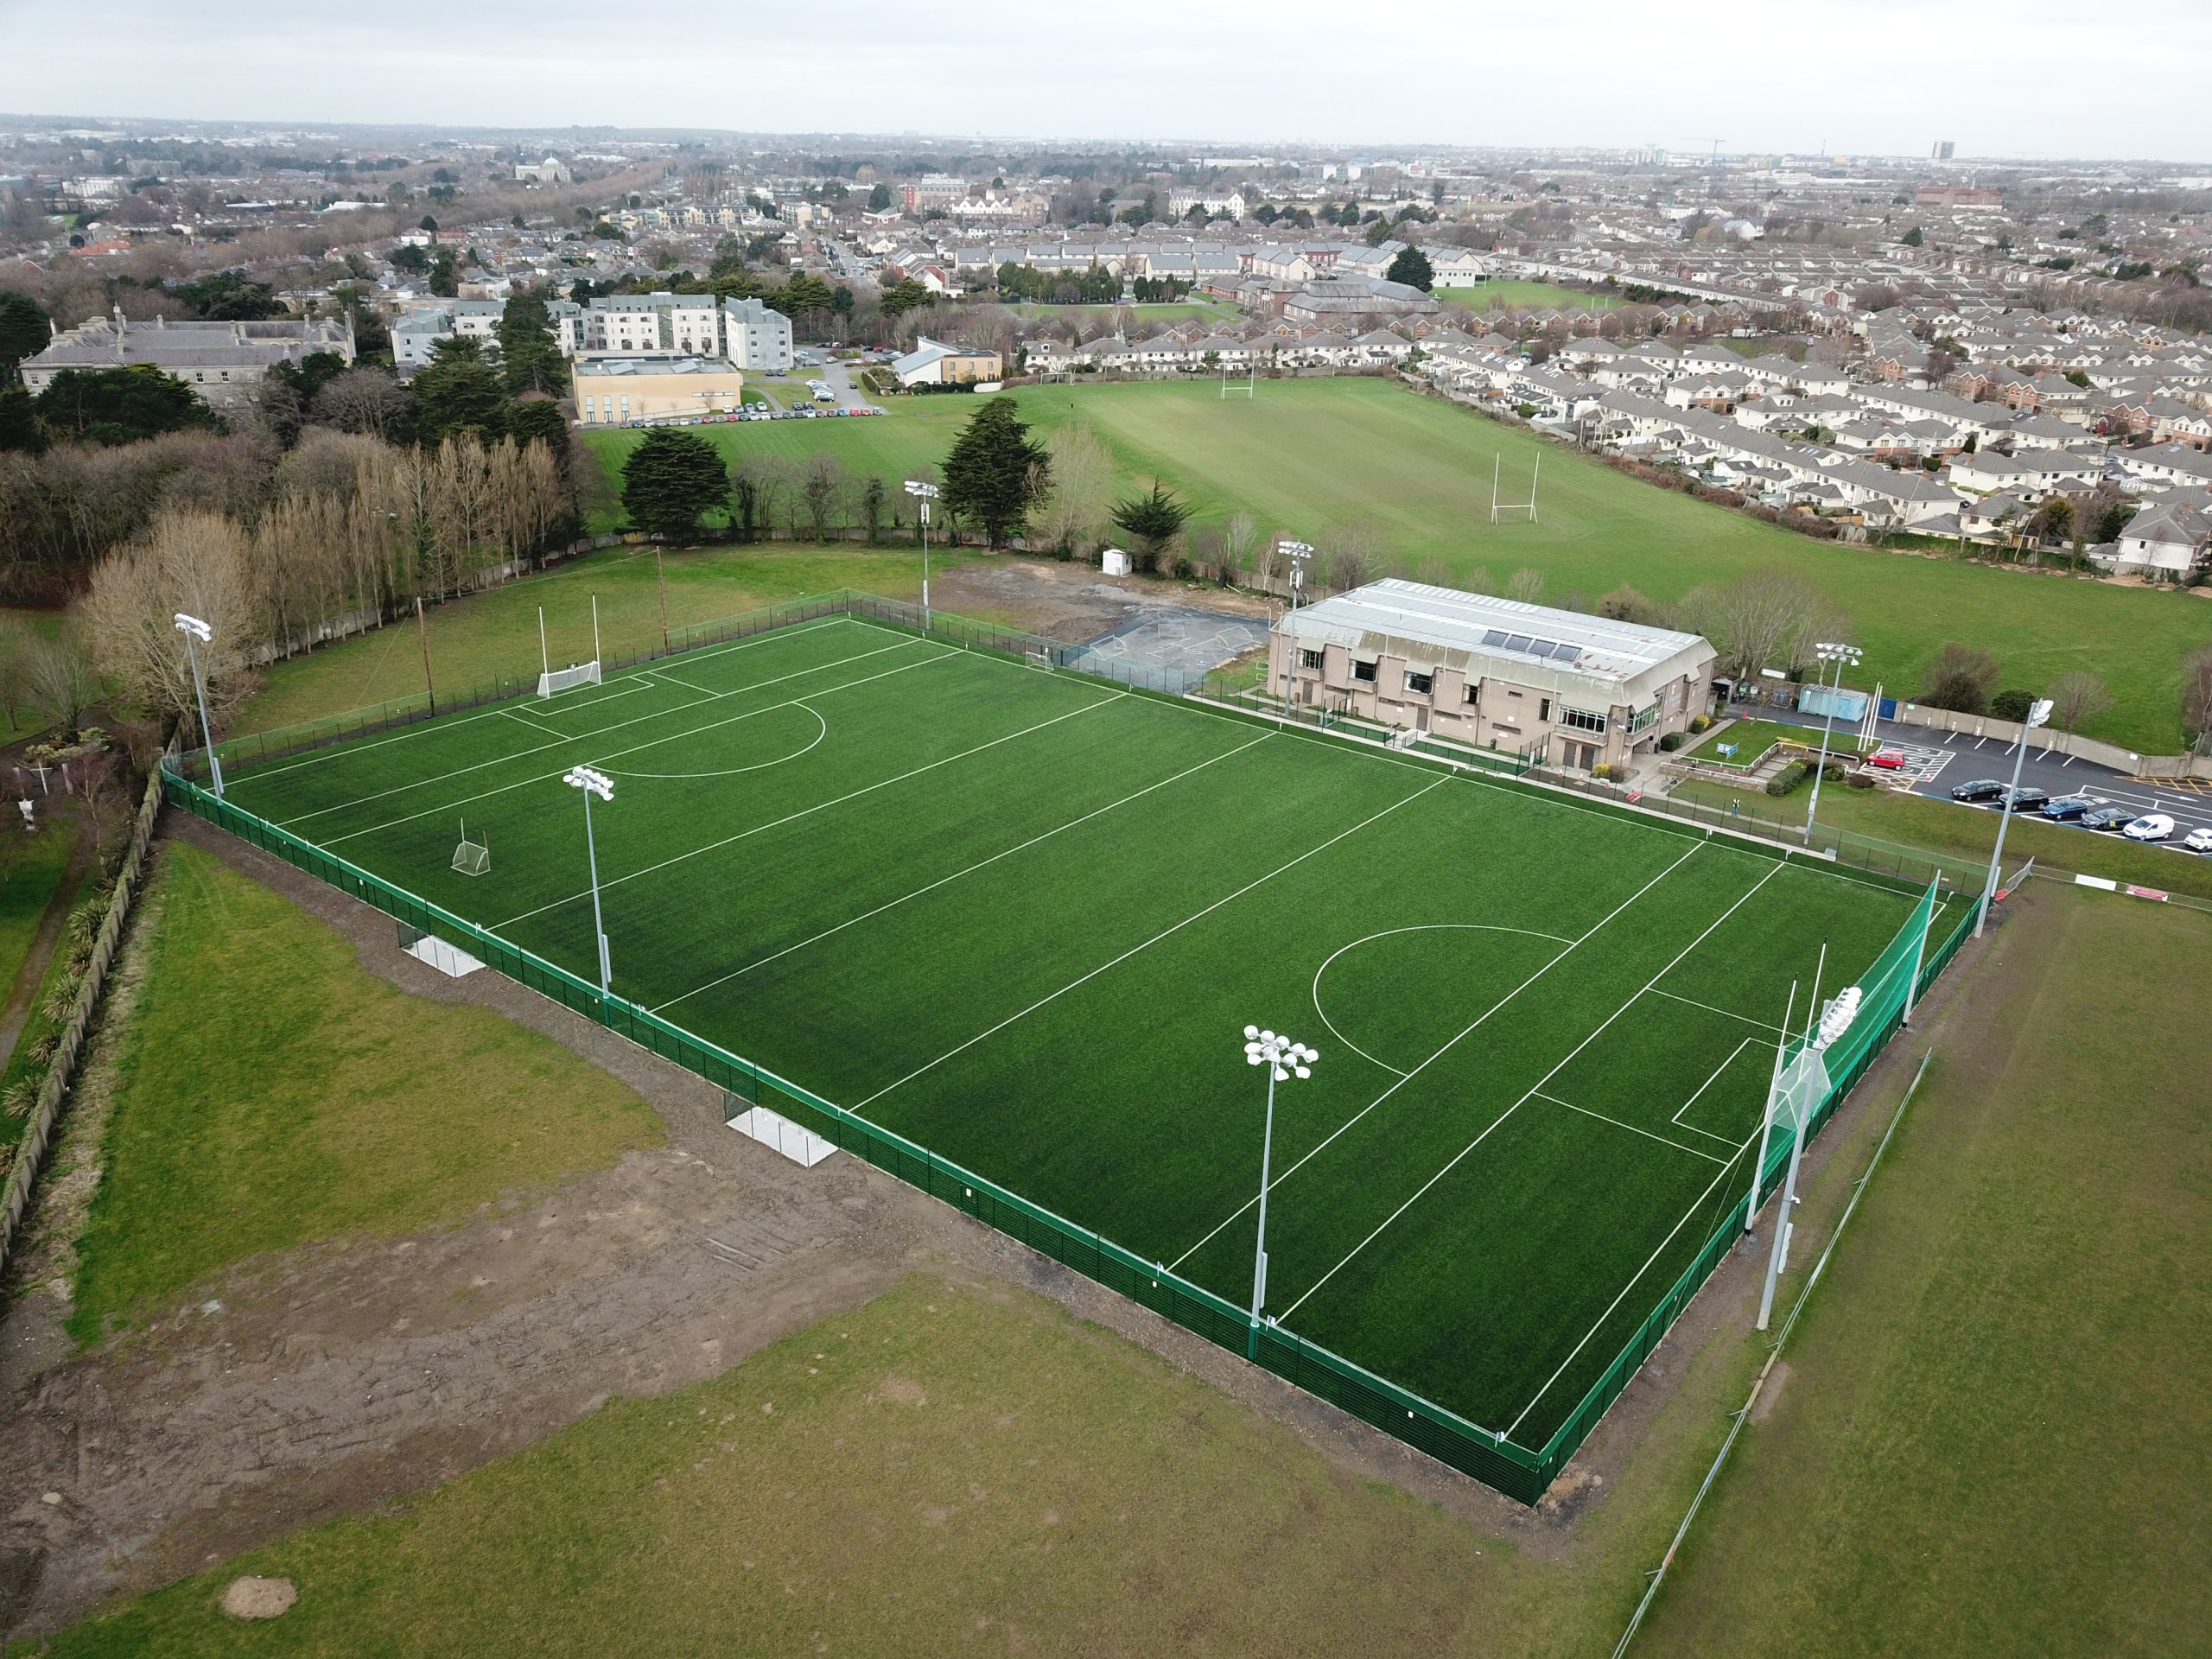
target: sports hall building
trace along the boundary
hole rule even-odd
[[[1709,704],[1717,653],[1695,634],[1389,578],[1301,607],[1279,620],[1270,638],[1270,683],[1278,696],[1287,683],[1295,702],[1476,747],[1529,754],[1540,765],[1586,771],[1654,751],[1665,734],[1681,731]]]

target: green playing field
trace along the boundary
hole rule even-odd
[[[1803,1016],[1823,946],[1827,993],[1864,973],[1914,912],[1917,896],[1762,849],[1333,737],[1287,730],[842,614],[661,658],[550,699],[524,697],[230,769],[232,803],[587,980],[596,981],[582,797],[562,776],[584,762],[613,780],[592,817],[614,993],[1243,1306],[1251,1295],[1266,1083],[1242,1053],[1248,1021],[1281,1030],[1320,1051],[1310,1080],[1285,1083],[1276,1096],[1266,1313],[1287,1329],[1525,1446],[1544,1445],[1744,1195],[1786,1001]],[[464,824],[490,868],[472,877],[450,868]]]

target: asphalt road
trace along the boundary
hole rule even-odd
[[[2036,748],[2031,741],[2021,770],[2021,785],[2046,790],[2052,797],[2076,794],[2141,814],[2161,812],[2175,818],[2177,829],[2166,846],[2182,856],[2197,856],[2183,850],[2180,841],[2193,829],[2212,824],[2212,783],[2203,793],[2155,786],[2083,760]],[[1913,779],[1910,791],[1948,801],[1951,788],[1986,778],[2009,785],[2014,761],[2013,747],[2003,741],[1893,721],[1878,721],[1875,732],[1885,746],[1904,750]],[[1822,721],[1786,710],[1756,709],[1757,717],[1819,731]],[[1961,805],[1961,810],[1994,810],[1993,807]]]

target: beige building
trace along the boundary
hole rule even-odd
[[[926,384],[990,383],[1003,378],[1003,359],[998,352],[949,344],[918,336],[915,351],[894,359],[890,366],[902,386]]]
[[[649,358],[598,357],[575,359],[572,364],[572,392],[578,421],[586,427],[660,423],[734,412],[741,405],[744,373],[724,359],[657,356]]]
[[[1708,704],[1717,653],[1705,639],[1694,634],[1389,578],[1302,607],[1279,620],[1270,639],[1270,683],[1279,696],[1288,680],[1295,701],[1475,747],[1529,754],[1541,765],[1585,771],[1653,751],[1664,734],[1681,731]]]

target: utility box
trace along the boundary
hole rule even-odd
[[[1133,574],[1133,563],[1130,554],[1122,550],[1111,547],[1103,550],[1102,556],[1102,568],[1104,574],[1109,576],[1124,577]]]

